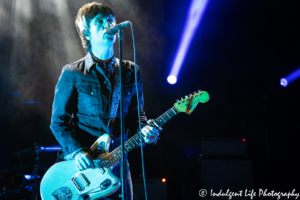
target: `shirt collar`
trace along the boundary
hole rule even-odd
[[[90,52],[89,51],[85,57],[85,65],[88,71],[90,72],[91,67],[95,65],[96,65],[96,63],[93,58]],[[129,66],[125,66],[127,67],[124,67],[124,71],[125,73],[129,73],[133,71]],[[114,55],[114,59],[113,57],[112,61],[117,64],[119,61]],[[115,66],[118,67],[118,65]]]
[[[85,65],[88,71],[90,71],[90,68],[94,65],[96,64],[93,59],[91,54],[90,53],[89,51],[85,57]]]

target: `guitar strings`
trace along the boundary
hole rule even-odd
[[[118,147],[103,158],[98,162],[101,166],[106,167],[106,168],[111,166],[114,163],[120,159],[119,157],[121,156],[120,153],[120,147]],[[129,139],[125,142],[125,153],[129,152],[132,148],[133,148],[139,143],[140,143],[139,137],[138,136],[137,138],[138,134],[135,134],[134,136]],[[168,110],[163,114],[159,117],[157,119],[161,118],[162,120],[166,122],[170,119],[177,114],[174,110],[172,108]],[[86,172],[86,176],[95,175],[91,172]]]
[[[110,167],[113,163],[119,160],[120,158],[115,159],[114,155],[117,155],[117,157],[120,157],[120,147],[118,147],[107,155],[102,159],[101,158],[98,162],[101,168],[106,168]],[[139,138],[139,132],[125,142],[125,149],[128,152],[138,144],[141,142]],[[91,181],[97,177],[96,175],[99,174],[99,170],[100,170],[97,166],[96,169],[88,169],[83,171],[82,173]],[[166,122],[170,119],[177,114],[174,109],[171,108],[159,117],[158,116],[157,121],[159,121],[159,118]],[[83,183],[87,182],[82,176],[78,176],[78,177]],[[98,187],[94,188],[88,192],[86,193],[94,193],[99,191],[93,191]],[[80,194],[76,195],[68,195],[68,197],[82,195]],[[58,193],[62,195],[62,192]],[[127,149],[126,147],[130,147]]]

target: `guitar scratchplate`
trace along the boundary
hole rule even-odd
[[[61,187],[63,188],[60,188],[54,191],[51,195],[54,200],[71,200],[72,198],[72,193],[70,189],[66,187]]]

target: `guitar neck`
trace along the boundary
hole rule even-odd
[[[102,165],[106,166],[104,167],[109,167],[117,161],[121,159],[121,146],[120,146],[114,150],[102,159]],[[140,132],[137,133],[125,142],[124,147],[124,152],[125,154],[140,144],[141,144],[140,136]],[[177,110],[173,107],[171,108],[155,120],[156,123],[160,126],[164,125],[164,124],[177,114],[178,114]]]

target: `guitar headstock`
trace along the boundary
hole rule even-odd
[[[198,93],[194,92],[195,93],[188,95],[190,96],[185,96],[185,98],[177,101],[174,105],[174,106],[178,112],[184,112],[188,114],[190,114],[195,108],[199,102],[202,103],[206,103],[209,99],[209,94],[205,91],[200,91],[199,89]]]

